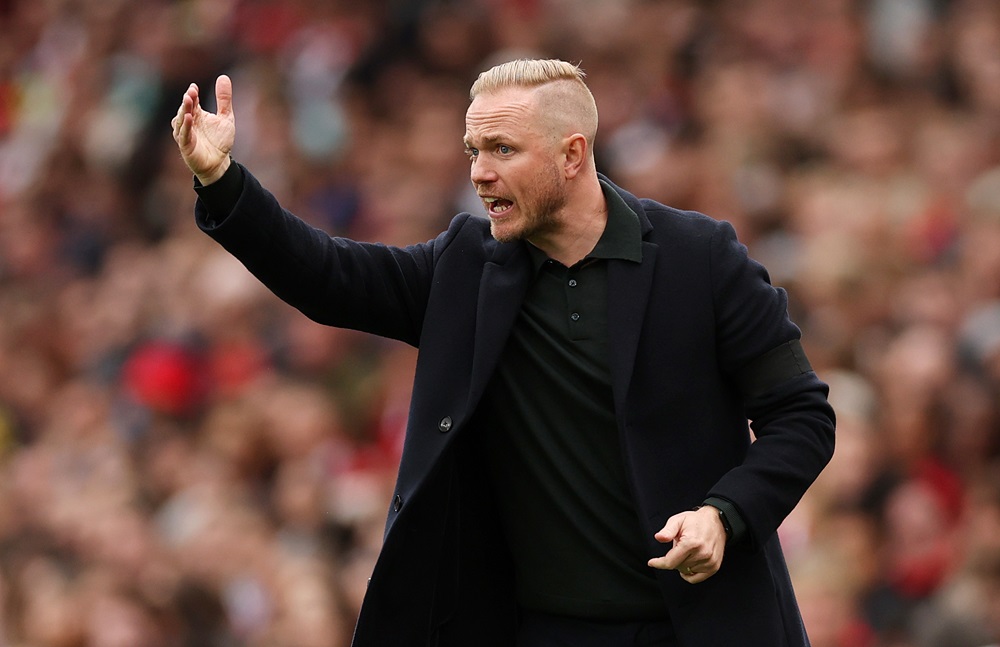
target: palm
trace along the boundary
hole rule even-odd
[[[222,116],[198,109],[195,114],[192,128],[191,137],[186,150],[182,147],[182,153],[188,160],[189,165],[204,168],[211,167],[219,164],[222,158],[228,156],[235,140],[235,120],[232,113]]]
[[[223,74],[216,82],[217,113],[208,112],[201,107],[198,88],[193,83],[187,90],[173,122],[173,135],[184,160],[193,173],[205,184],[217,180],[228,166],[230,152],[235,140],[235,119],[232,107],[232,85],[229,78]]]

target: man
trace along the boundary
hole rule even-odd
[[[775,531],[833,454],[834,418],[824,385],[807,364],[782,290],[774,288],[726,223],[634,197],[596,172],[593,150],[598,114],[580,69],[562,60],[506,62],[482,74],[472,88],[464,139],[471,163],[471,177],[488,219],[459,214],[443,234],[424,244],[397,248],[330,237],[290,215],[229,154],[235,135],[231,82],[223,75],[216,83],[218,115],[200,108],[198,87],[190,86],[173,121],[174,138],[197,180],[196,221],[275,293],[318,322],[368,331],[420,347],[407,434],[384,539],[353,639],[356,647],[421,645],[456,646],[626,645],[779,647],[808,645]],[[751,444],[746,420],[751,419],[756,440]]]

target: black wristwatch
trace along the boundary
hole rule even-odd
[[[733,531],[732,527],[724,510],[717,508],[716,509],[718,512],[720,520],[723,526],[726,536],[727,542],[732,539],[733,535]]]

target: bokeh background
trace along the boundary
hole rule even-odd
[[[192,224],[193,182],[174,148],[168,124],[188,83],[196,81],[210,96],[217,73],[234,77],[238,140],[234,153],[295,213],[332,233],[400,245],[430,239],[460,210],[478,211],[461,142],[468,88],[479,70],[519,56],[554,56],[582,63],[602,114],[597,149],[599,168],[632,192],[729,220],[778,285],[787,288],[814,367],[830,382],[839,420],[837,455],[780,530],[814,647],[977,647],[1000,644],[1000,7],[996,0],[480,0],[455,1],[251,0],[0,0],[0,647],[346,647],[379,543],[405,421],[416,351],[406,346],[314,324],[270,295]]]

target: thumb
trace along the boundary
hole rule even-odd
[[[671,543],[679,534],[681,526],[681,515],[674,515],[668,519],[663,528],[654,535],[654,538],[661,543]]]
[[[227,75],[223,74],[218,77],[215,90],[216,96],[217,111],[220,116],[228,116],[232,114],[232,81]]]

